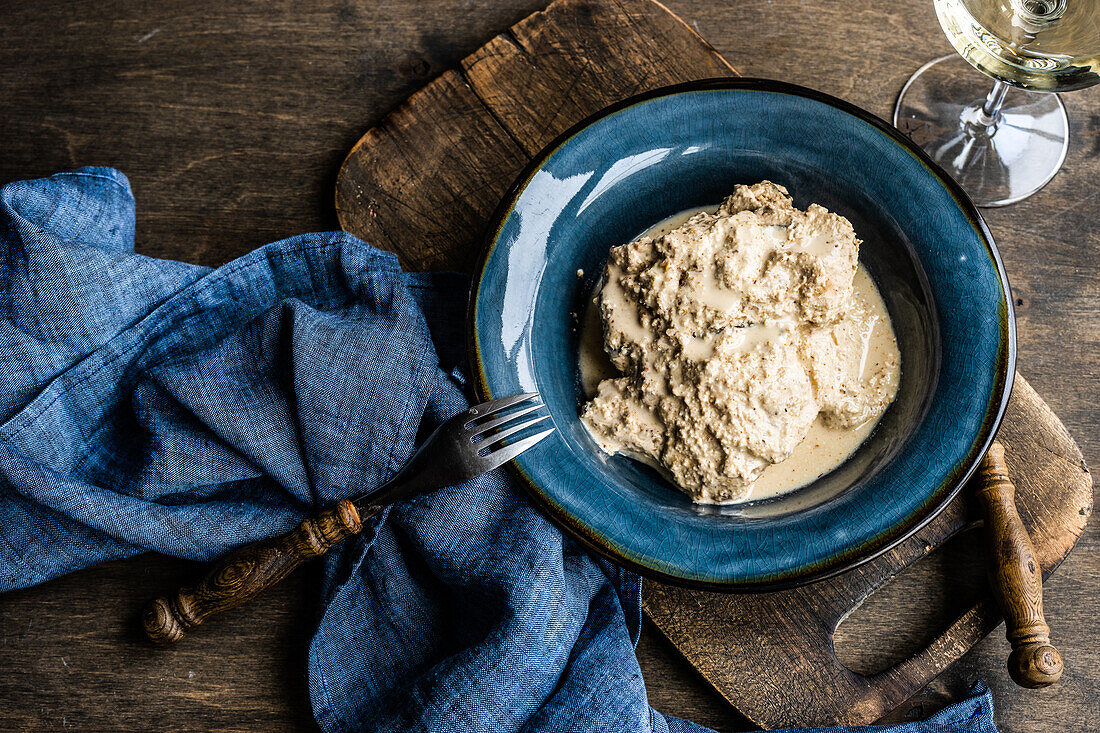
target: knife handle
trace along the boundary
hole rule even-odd
[[[245,604],[261,592],[279,582],[303,562],[320,556],[349,536],[362,532],[362,523],[358,511],[350,501],[344,500],[317,516],[307,519],[288,534],[244,546],[220,559],[194,587],[183,587],[173,596],[156,598],[148,604],[143,614],[143,627],[148,638],[158,645],[169,645],[179,641],[190,628],[202,623],[212,615]]]
[[[1014,499],[1015,489],[1008,475],[1003,447],[994,441],[981,464],[977,493],[984,517],[987,549],[987,572],[995,597],[1005,617],[1006,635],[1013,649],[1007,663],[1009,674],[1018,685],[1028,688],[1042,688],[1057,682],[1063,673],[1063,661],[1059,652],[1050,642],[1050,630],[1043,616],[1041,567],[1035,557],[1035,550],[1017,511]]]

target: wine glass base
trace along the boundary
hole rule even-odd
[[[1057,94],[1028,92],[1009,87],[999,118],[992,126],[980,111],[993,83],[959,56],[953,54],[928,63],[912,76],[901,91],[894,112],[894,125],[913,140],[955,179],[978,206],[995,207],[1017,202],[1035,193],[1053,178],[1064,161],[1069,143],[1069,125],[1064,105]]]

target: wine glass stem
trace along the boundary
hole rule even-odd
[[[1001,112],[1009,86],[1007,83],[998,80],[994,84],[987,96],[982,108],[981,113],[984,118],[982,121],[985,125],[990,126],[995,125],[999,120]]]

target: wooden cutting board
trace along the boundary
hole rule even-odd
[[[477,254],[482,229],[519,170],[550,140],[583,117],[632,94],[674,83],[737,73],[701,38],[663,6],[649,0],[559,0],[510,28],[419,91],[363,136],[349,154],[336,181],[336,206],[342,227],[365,240],[397,253],[407,270],[469,269]],[[643,607],[653,623],[716,690],[753,721],[766,728],[873,722],[903,703],[993,629],[1001,620],[990,599],[977,601],[928,646],[886,672],[867,677],[847,670],[836,658],[832,638],[838,623],[892,577],[974,522],[966,490],[933,523],[889,553],[846,574],[799,589],[758,595],[715,594],[646,582]],[[1091,479],[1077,446],[1057,418],[1019,374],[1000,435],[1017,488],[1017,501],[1046,576],[1068,555],[1083,530],[1092,505]]]

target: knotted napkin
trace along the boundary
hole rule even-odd
[[[463,381],[464,277],[402,273],[395,258],[343,233],[307,234],[266,246],[215,270],[134,253],[134,201],[126,177],[110,168],[86,168],[42,179],[8,184],[0,195],[0,590],[26,587],[101,562],[149,551],[208,561],[244,544],[288,531],[312,512],[380,485],[408,459],[419,436],[467,406]],[[584,552],[533,509],[502,470],[392,507],[371,538],[352,538],[323,559],[319,621],[308,652],[310,694],[316,720],[323,731],[697,731],[701,728],[650,709],[634,650],[641,629],[639,577]],[[895,728],[898,732],[994,731],[989,693],[979,686],[970,698],[925,721]]]

